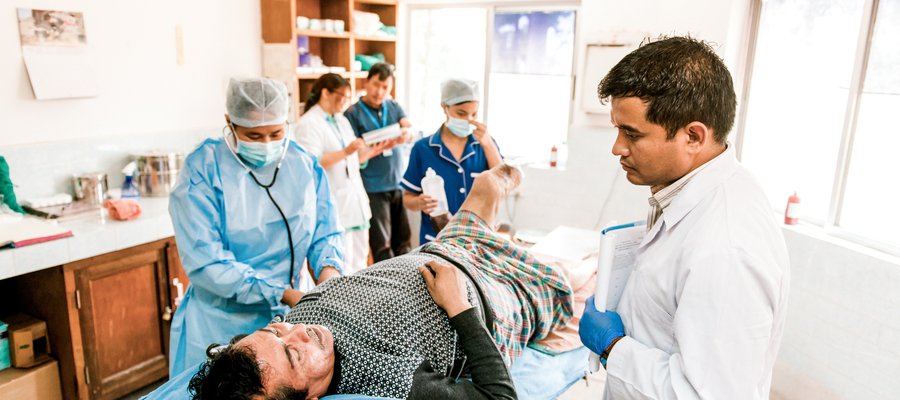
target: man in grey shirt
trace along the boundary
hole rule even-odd
[[[526,345],[543,338],[564,325],[572,316],[572,290],[560,273],[535,261],[528,253],[497,237],[491,229],[501,198],[521,181],[520,171],[503,164],[478,177],[469,198],[434,243],[412,253],[381,262],[354,275],[330,279],[304,296],[285,319],[240,338],[211,357],[190,383],[196,399],[229,398],[317,398],[332,394],[357,394],[394,398],[466,399],[511,399],[517,397],[507,368]]]

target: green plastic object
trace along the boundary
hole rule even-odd
[[[382,26],[379,30],[391,36],[396,36],[397,34],[397,30],[395,26]]]
[[[361,65],[361,71],[366,71],[370,70],[373,65],[381,62],[385,62],[385,55],[382,53],[377,53],[372,55],[358,54],[355,55],[355,60],[360,61]]]
[[[20,213],[24,213],[24,212],[17,202],[15,194],[13,190],[13,185],[10,178],[10,173],[9,166],[4,157],[0,156],[0,193],[3,197],[3,202],[14,211]]]
[[[11,365],[9,349],[8,330],[8,325],[0,320],[0,370],[2,370],[10,367]]]

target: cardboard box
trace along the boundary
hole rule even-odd
[[[23,314],[18,314],[4,318],[8,324],[9,341],[10,355],[12,366],[18,368],[26,368],[31,367],[49,360],[50,347],[47,335],[46,323],[44,322]]]
[[[0,321],[0,370],[3,370],[11,366],[9,349],[8,332],[8,325],[2,321]]]
[[[27,369],[11,368],[0,372],[0,400],[61,400],[62,398],[59,378],[58,365],[56,361],[52,360],[47,363]]]

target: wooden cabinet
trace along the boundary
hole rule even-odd
[[[0,289],[12,295],[3,301],[24,312],[47,321],[53,356],[59,360],[64,397],[68,399],[115,399],[167,376],[168,370],[168,336],[175,298],[172,278],[179,277],[186,287],[187,282],[178,260],[174,239],[166,239],[10,279]]]
[[[354,33],[352,14],[354,10],[377,14],[384,25],[397,26],[398,0],[261,0],[262,36],[264,42],[263,57],[263,74],[268,77],[285,81],[294,98],[296,110],[301,111],[314,83],[322,73],[295,73],[299,64],[298,37],[308,44],[309,53],[320,57],[326,67],[343,67],[346,71],[339,74],[350,81],[355,96],[369,73],[362,71],[351,71],[356,54],[384,54],[386,63],[397,64],[397,38],[390,36],[371,36]],[[298,17],[314,20],[333,20],[344,21],[345,30],[341,32],[297,28]],[[397,89],[395,79],[394,94]]]

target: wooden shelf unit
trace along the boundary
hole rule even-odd
[[[296,73],[296,69],[299,64],[298,36],[308,37],[309,53],[321,57],[324,65],[332,67],[344,67],[347,72],[339,74],[349,80],[355,98],[369,73],[365,71],[351,71],[356,54],[367,54],[384,53],[386,62],[396,65],[397,41],[396,37],[361,35],[353,33],[352,11],[356,10],[378,14],[382,23],[389,26],[397,26],[397,18],[398,0],[261,0],[262,34],[264,45],[277,47],[277,51],[269,52],[264,51],[263,74],[268,77],[285,81],[292,93],[298,116],[302,111],[302,104],[308,97],[313,84],[322,74]],[[344,20],[345,31],[341,33],[319,30],[297,29],[296,21],[298,16],[314,19]]]

